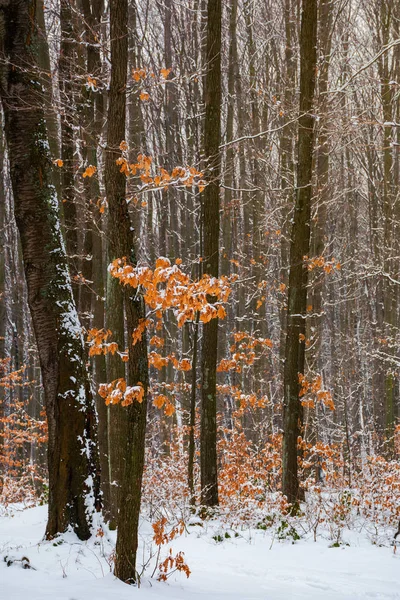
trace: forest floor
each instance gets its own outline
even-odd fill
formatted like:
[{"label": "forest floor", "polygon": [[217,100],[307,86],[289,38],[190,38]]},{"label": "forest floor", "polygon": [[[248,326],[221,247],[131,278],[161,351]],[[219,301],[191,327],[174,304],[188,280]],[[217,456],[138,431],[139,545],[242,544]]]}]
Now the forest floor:
[{"label": "forest floor", "polygon": [[[185,532],[161,549],[161,561],[173,548],[173,554],[183,550],[191,574],[188,580],[184,573],[176,572],[165,582],[157,581],[157,573],[151,577],[155,561],[154,555],[142,577],[140,589],[128,586],[115,579],[111,572],[112,556],[115,534],[107,534],[82,543],[73,534],[68,533],[54,541],[43,541],[47,509],[43,507],[24,509],[20,506],[4,508],[0,506],[0,600],[158,600],[280,600],[301,599],[316,600],[372,598],[379,599],[400,599],[400,549],[394,554],[389,532],[382,546],[372,543],[367,528],[343,532],[343,545],[333,547],[328,535],[321,534],[315,543],[311,532],[295,542],[291,539],[279,540],[269,532],[258,530],[223,530],[220,523],[215,521],[189,526]],[[147,561],[149,553],[157,550],[152,543],[153,531],[149,522],[143,520],[141,527],[142,548],[138,558],[140,564]],[[23,558],[29,559],[30,569],[23,569]]]}]

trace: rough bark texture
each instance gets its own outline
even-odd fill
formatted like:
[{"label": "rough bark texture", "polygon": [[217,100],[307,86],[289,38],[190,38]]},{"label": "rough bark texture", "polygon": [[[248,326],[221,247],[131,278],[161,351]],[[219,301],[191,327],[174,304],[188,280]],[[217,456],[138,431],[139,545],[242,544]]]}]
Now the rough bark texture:
[{"label": "rough bark texture", "polygon": [[[141,383],[145,391],[143,403],[135,402],[127,407],[112,407],[112,411],[116,408],[120,410],[116,424],[119,429],[120,439],[113,437],[113,443],[119,446],[118,513],[118,532],[116,548],[115,575],[124,582],[133,583],[137,582],[136,555],[138,544],[138,527],[144,459],[146,419],[146,401],[148,382],[148,366],[146,336],[142,335],[142,340],[133,346],[131,336],[145,315],[145,309],[142,297],[133,290],[126,287],[121,291],[125,308],[125,320],[129,352],[129,359],[127,367],[127,383],[132,386]],[[116,0],[110,4],[111,58],[112,69],[109,96],[107,150],[105,169],[106,191],[109,211],[108,232],[111,256],[127,258],[132,265],[136,264],[133,233],[126,201],[126,184],[125,175],[121,173],[116,161],[120,154],[119,145],[125,138],[126,116],[126,92],[128,53],[128,0]]]},{"label": "rough bark texture", "polygon": [[[94,281],[90,286],[80,286],[80,313],[94,328],[101,329],[105,328],[105,261],[102,216],[94,205],[101,196],[99,177],[85,178],[85,204],[87,212],[87,219],[84,246],[84,258],[81,262],[81,270],[85,280]],[[84,86],[82,102],[85,106],[84,115],[84,155],[85,165],[93,165],[98,167],[97,150],[102,131],[104,116],[104,94],[98,91],[94,91]],[[84,18],[87,72],[98,81],[102,75],[102,62],[99,44],[101,37],[101,19],[104,7],[104,0],[81,0],[81,8]],[[105,404],[103,399],[96,393],[96,404],[98,416],[98,435],[103,515],[108,522],[111,515],[111,490],[110,481],[108,431],[109,408]],[[92,358],[94,389],[98,390],[98,385],[107,381],[106,358],[103,354]]]},{"label": "rough bark texture", "polygon": [[[74,155],[75,151],[74,140],[73,113],[73,81],[75,33],[73,29],[73,17],[70,0],[60,0],[60,21],[61,37],[59,63],[61,114],[61,157],[63,164],[61,172],[62,202],[65,230],[66,248],[72,277],[78,272],[78,233],[77,208],[75,199],[74,176]],[[75,299],[78,303],[78,288],[74,283],[73,289]]]},{"label": "rough bark texture", "polygon": [[[128,52],[127,21],[127,2],[117,1],[110,6],[111,30],[111,59],[112,63],[107,122],[107,145],[105,161],[105,189],[109,210],[107,226],[107,262],[111,262],[116,258],[130,255],[130,243],[123,239],[122,227],[129,229],[129,216],[126,203],[126,176],[120,172],[115,162],[121,154],[119,147],[126,134],[126,93]],[[110,526],[114,529],[117,524],[125,457],[124,453],[125,437],[125,409],[119,405],[110,407],[109,418],[110,482],[115,482],[111,486]],[[124,299],[122,285],[109,275],[107,281],[106,326],[112,333],[112,338],[118,345],[120,349],[125,350]],[[107,378],[109,382],[125,377],[125,364],[117,354],[107,356]]]},{"label": "rough bark texture", "polygon": [[[217,277],[219,272],[220,171],[220,155],[219,150],[221,131],[221,33],[222,8],[220,0],[208,0],[207,40],[207,70],[205,84],[205,106],[204,149],[207,162],[207,174],[208,184],[205,190],[203,200],[203,256],[204,273]],[[217,436],[216,415],[216,375],[218,340],[218,319],[214,319],[205,324],[203,330],[202,359],[201,451],[201,501],[203,505],[213,506],[218,504],[217,458],[216,443]]]},{"label": "rough bark texture", "polygon": [[[313,257],[323,256],[326,250],[327,238],[326,226],[328,202],[333,192],[329,187],[330,142],[329,137],[329,98],[327,94],[329,79],[330,57],[332,42],[333,3],[329,0],[323,0],[319,3],[318,14],[318,41],[319,51],[322,56],[318,80],[318,97],[316,101],[319,116],[318,129],[315,134],[318,138],[316,142],[317,149],[315,161],[317,194],[313,201],[313,212],[314,216],[311,234],[312,240],[311,244]],[[323,375],[326,367],[322,352],[323,348],[322,341],[325,316],[324,310],[325,272],[321,273],[317,271],[311,274],[309,295],[313,309],[313,315],[309,320],[306,337],[311,343],[311,348],[307,354],[307,358],[310,369],[315,375]],[[315,443],[318,438],[317,424],[318,420],[317,406],[306,408],[304,412],[304,438],[309,442]],[[319,478],[319,469],[316,469],[316,477]]]},{"label": "rough bark texture", "polygon": [[284,421],[282,490],[289,502],[294,503],[299,499],[299,488],[297,458],[297,442],[302,426],[302,407],[299,396],[300,389],[299,374],[304,374],[308,271],[304,258],[310,254],[310,221],[312,190],[312,168],[314,137],[314,119],[311,113],[314,99],[315,83],[317,27],[317,0],[303,0],[300,41],[300,109],[299,126],[296,200],[290,246],[290,263],[287,316],[287,331],[285,353],[284,382]]},{"label": "rough bark texture", "polygon": [[36,55],[35,1],[22,0],[1,0],[0,6],[1,82],[1,96],[5,118],[5,130],[8,146],[16,222],[19,230],[28,292],[28,300],[39,353],[49,432],[48,453],[49,475],[49,517],[46,536],[51,537],[71,526],[82,540],[90,536],[90,510],[88,499],[96,480],[93,466],[95,414],[86,371],[86,360],[80,325],[73,299],[65,252],[59,224],[58,205],[55,189],[52,183],[52,172],[43,107],[42,87],[35,71]]}]

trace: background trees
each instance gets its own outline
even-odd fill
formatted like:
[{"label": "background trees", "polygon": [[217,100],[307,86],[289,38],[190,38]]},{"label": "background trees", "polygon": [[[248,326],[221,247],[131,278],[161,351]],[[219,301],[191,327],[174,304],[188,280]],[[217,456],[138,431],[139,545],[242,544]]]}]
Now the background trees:
[{"label": "background trees", "polygon": [[[100,458],[105,512],[112,525],[116,523],[123,496],[133,491],[112,485],[134,469],[136,491],[140,485],[145,415],[148,419],[147,464],[170,464],[171,457],[190,454],[189,485],[198,502],[217,503],[216,462],[223,471],[221,487],[227,483],[226,468],[240,458],[231,456],[229,444],[241,440],[259,451],[279,452],[286,421],[285,452],[291,434],[291,468],[286,460],[286,475],[299,468],[300,480],[319,476],[324,463],[317,444],[336,448],[349,482],[367,456],[393,457],[399,414],[398,357],[399,327],[398,223],[399,143],[399,12],[392,2],[311,0],[203,2],[112,2],[109,7],[99,0],[47,0],[43,14],[37,9],[36,56],[31,46],[15,48],[18,38],[3,36],[2,75],[3,123],[7,124],[1,140],[0,232],[1,356],[11,373],[24,365],[32,387],[16,391],[34,417],[45,402],[49,408],[47,379],[38,372],[47,362],[34,316],[41,310],[53,384],[66,361],[58,361],[61,306],[32,291],[34,285],[26,235],[17,236],[27,214],[20,206],[29,182],[33,210],[28,222],[46,269],[39,287],[62,275],[64,300],[78,309],[73,311],[76,332],[111,330],[87,360],[78,334],[75,340],[80,367],[70,363],[64,390],[77,394],[83,381],[88,412],[78,414],[79,429],[86,427],[92,409],[84,364],[88,365],[93,388],[123,378],[130,387],[141,383],[150,402],[107,407],[98,394]],[[231,291],[225,317],[204,323],[199,313],[179,327],[179,312],[165,308],[164,317],[142,300],[142,290],[125,288],[105,270],[111,260],[126,257],[133,266],[153,268],[161,255],[173,265],[178,258],[185,273],[196,279],[203,274],[230,276]],[[26,2],[0,2],[6,33],[11,17],[26,10]],[[281,481],[278,467],[270,473],[272,489],[282,488],[295,501],[298,483]],[[57,207],[41,197],[54,194],[53,184],[58,191],[62,230],[56,229]],[[40,130],[42,144],[35,147],[38,169],[26,149]],[[146,316],[147,333],[133,346],[132,335]],[[38,463],[41,457],[34,443],[20,450]],[[2,390],[2,412],[11,413],[11,392]],[[26,95],[9,91],[20,76]],[[132,556],[122,579],[135,578]],[[309,14],[309,35],[301,27],[301,12]],[[291,304],[295,287],[301,290],[299,305]],[[199,444],[196,429],[200,423],[204,440]],[[45,249],[49,237],[57,254]],[[198,450],[204,475],[200,484]],[[66,269],[72,274],[73,300]],[[66,258],[61,242],[61,231],[66,241]],[[304,409],[304,428],[297,420]],[[299,206],[306,207],[301,221]],[[15,175],[21,163],[23,176]]]}]

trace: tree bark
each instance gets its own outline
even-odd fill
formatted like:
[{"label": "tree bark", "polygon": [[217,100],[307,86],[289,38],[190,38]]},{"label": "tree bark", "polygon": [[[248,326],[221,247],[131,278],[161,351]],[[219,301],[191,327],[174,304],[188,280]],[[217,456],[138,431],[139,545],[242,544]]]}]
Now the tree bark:
[{"label": "tree bark", "polygon": [[[204,193],[202,212],[204,243],[203,241],[204,254],[203,261],[204,273],[218,278],[219,270],[220,173],[221,104],[221,32],[222,10],[221,0],[208,0],[207,43],[207,71],[205,81],[205,106],[204,147],[207,164],[207,174],[208,184]],[[214,318],[203,326],[202,359],[202,375],[201,434],[201,501],[203,505],[213,506],[218,504],[217,454],[216,446],[217,438],[216,407],[216,375],[218,340],[218,319]]]},{"label": "tree bark", "polygon": [[80,325],[73,298],[65,251],[60,228],[57,197],[52,181],[52,172],[44,113],[42,87],[37,75],[35,49],[36,45],[35,2],[23,0],[0,0],[0,38],[2,62],[1,83],[1,96],[5,118],[5,132],[8,145],[11,176],[15,207],[15,216],[20,236],[28,294],[28,300],[39,353],[49,432],[48,449],[49,481],[49,516],[46,533],[47,537],[52,537],[71,526],[82,540],[90,536],[90,506],[97,495],[97,478],[95,472],[95,413],[86,370],[86,359]]},{"label": "tree bark", "polygon": [[[74,145],[73,108],[73,78],[75,34],[73,27],[73,18],[70,0],[60,0],[60,22],[61,36],[59,61],[61,114],[61,157],[63,164],[61,172],[62,202],[65,230],[66,248],[73,277],[78,271],[78,231],[77,208],[75,199],[74,176],[74,155],[75,149]],[[78,286],[73,282],[73,291],[76,303],[78,303]]]},{"label": "tree bark", "polygon": [[[144,462],[148,377],[148,365],[146,337],[144,333],[141,340],[133,346],[132,336],[139,323],[145,316],[145,308],[143,298],[127,286],[121,290],[125,311],[125,321],[129,353],[129,359],[127,367],[127,385],[134,386],[140,382],[144,389],[144,400],[140,403],[136,401],[126,408],[113,406],[111,410],[120,409],[117,424],[120,438],[113,436],[113,444],[119,445],[119,470],[117,482],[119,486],[118,509],[118,531],[116,549],[115,574],[118,578],[127,583],[137,582],[136,557],[138,542],[138,529],[141,495],[141,487]],[[136,265],[136,257],[134,245],[134,237],[126,201],[126,179],[115,162],[120,155],[119,144],[125,139],[126,117],[126,93],[128,54],[128,0],[116,0],[110,4],[111,62],[111,79],[109,93],[107,146],[105,166],[105,182],[109,213],[108,220],[108,230],[110,258],[125,257],[132,265]]]},{"label": "tree bark", "polygon": [[299,395],[300,389],[299,374],[304,374],[308,271],[306,261],[310,251],[310,226],[312,187],[312,171],[314,136],[314,118],[311,113],[314,99],[315,84],[317,27],[317,0],[303,0],[300,39],[300,96],[296,201],[290,246],[290,264],[287,313],[287,329],[285,353],[283,425],[282,490],[291,504],[299,501],[298,460],[297,444],[302,427],[302,407]]}]

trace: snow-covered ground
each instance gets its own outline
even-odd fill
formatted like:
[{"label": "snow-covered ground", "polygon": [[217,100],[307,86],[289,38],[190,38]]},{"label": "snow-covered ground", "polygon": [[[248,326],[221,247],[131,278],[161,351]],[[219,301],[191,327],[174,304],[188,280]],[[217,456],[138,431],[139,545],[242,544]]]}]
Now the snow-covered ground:
[{"label": "snow-covered ground", "polygon": [[[396,556],[388,543],[381,547],[372,544],[365,531],[361,533],[349,532],[343,537],[351,545],[331,548],[331,541],[322,537],[315,543],[311,534],[293,544],[290,540],[279,541],[268,532],[257,530],[239,531],[239,537],[232,536],[219,542],[212,538],[218,533],[215,523],[188,527],[189,531],[176,539],[163,550],[164,556],[172,545],[174,552],[183,551],[192,573],[189,579],[182,573],[176,573],[165,583],[150,577],[152,569],[148,568],[143,576],[140,589],[125,585],[114,578],[110,569],[110,556],[113,540],[107,542],[106,537],[84,543],[78,541],[74,535],[67,534],[57,542],[42,541],[46,518],[46,506],[5,512],[0,506],[0,600],[215,600],[281,600],[300,599],[317,600],[371,598],[382,599],[400,599],[400,548]],[[151,525],[144,521],[140,530],[144,549],[139,562],[147,561],[152,535]],[[33,569],[24,569],[21,562],[13,562],[9,567],[3,559],[6,556],[18,559],[27,556]]]}]

